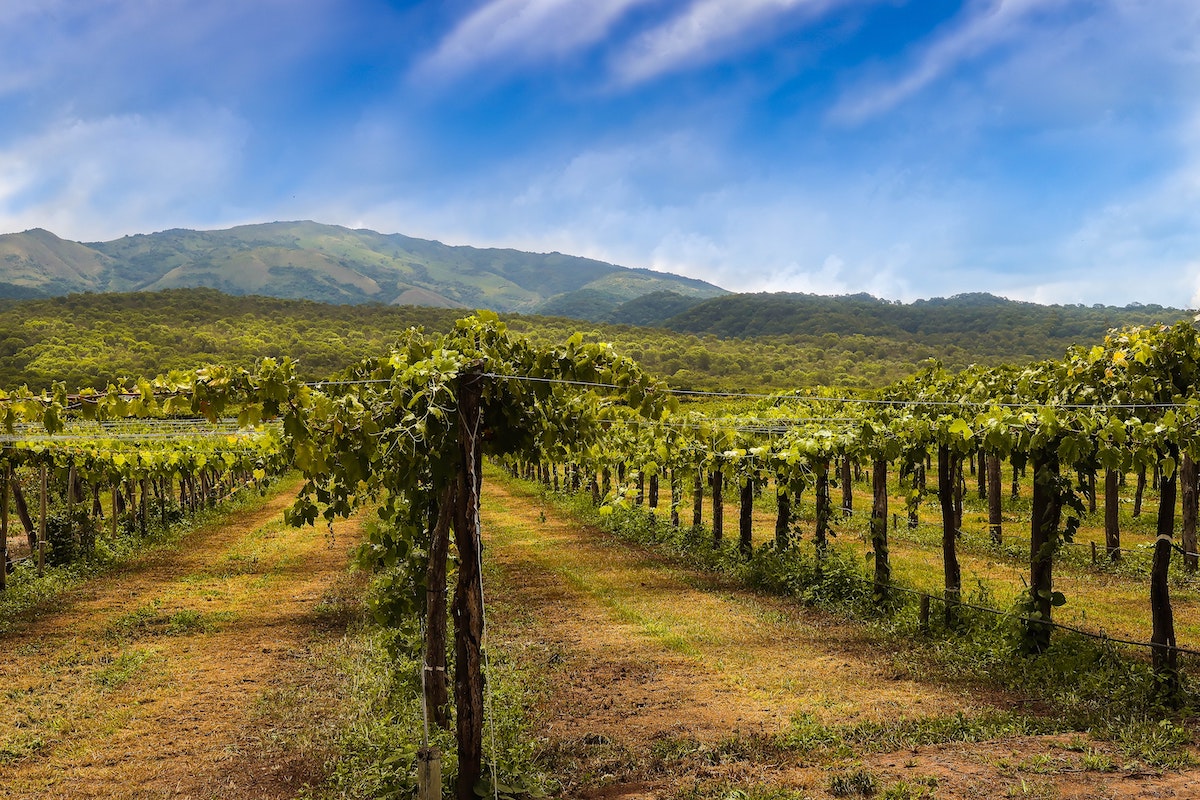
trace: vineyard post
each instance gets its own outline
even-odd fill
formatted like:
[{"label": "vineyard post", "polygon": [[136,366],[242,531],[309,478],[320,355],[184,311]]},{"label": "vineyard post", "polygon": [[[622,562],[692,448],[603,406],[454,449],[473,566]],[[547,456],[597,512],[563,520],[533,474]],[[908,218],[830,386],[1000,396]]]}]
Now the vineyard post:
[{"label": "vineyard post", "polygon": [[658,505],[659,489],[659,477],[657,471],[649,476],[648,497],[648,505],[650,509],[657,509]]},{"label": "vineyard post", "polygon": [[719,546],[723,536],[723,495],[724,475],[719,460],[710,471],[712,487],[712,530],[714,546]]},{"label": "vineyard post", "polygon": [[680,527],[680,516],[679,511],[681,491],[681,481],[676,468],[672,467],[670,471],[670,521],[672,526],[676,528]]},{"label": "vineyard post", "polygon": [[975,457],[978,462],[977,472],[978,482],[978,498],[981,500],[989,500],[988,490],[991,482],[991,477],[989,464],[991,459],[981,446],[976,452]]},{"label": "vineyard post", "polygon": [[780,477],[776,475],[777,514],[775,528],[775,542],[776,550],[781,552],[790,546],[791,508],[790,486],[784,485]]},{"label": "vineyard post", "polygon": [[110,512],[111,516],[111,535],[114,540],[118,532],[118,491],[115,481],[111,488],[111,508]]},{"label": "vineyard post", "polygon": [[40,466],[40,513],[38,533],[38,539],[39,547],[46,537],[47,521],[48,485],[48,470],[47,465],[43,462]]},{"label": "vineyard post", "polygon": [[815,494],[816,510],[816,519],[814,541],[818,561],[823,561],[826,556],[828,547],[828,536],[831,513],[831,505],[829,481],[829,459],[824,457],[818,459]]},{"label": "vineyard post", "polygon": [[1107,554],[1111,562],[1117,562],[1121,559],[1120,540],[1119,511],[1119,489],[1120,473],[1116,470],[1108,469],[1105,475],[1105,534]]},{"label": "vineyard post", "polygon": [[1038,449],[1032,452],[1033,489],[1031,520],[1030,569],[1030,618],[1026,624],[1027,645],[1030,652],[1039,654],[1049,647],[1053,603],[1053,557],[1057,545],[1056,538],[1061,515],[1061,501],[1057,484],[1060,472],[1058,457],[1055,451]]},{"label": "vineyard post", "polygon": [[986,490],[989,512],[989,529],[992,542],[998,546],[1002,544],[1003,536],[1001,469],[1000,457],[994,453],[985,455],[987,490]]},{"label": "vineyard post", "polygon": [[483,602],[480,566],[481,548],[479,529],[479,488],[478,471],[481,464],[479,433],[482,427],[482,365],[476,365],[461,372],[458,381],[458,455],[457,496],[455,506],[455,538],[459,559],[458,579],[453,601],[453,614],[455,622],[455,677],[456,729],[459,771],[456,792],[458,800],[474,800],[475,785],[481,776],[484,678],[482,668]]},{"label": "vineyard post", "polygon": [[704,482],[703,479],[702,468],[698,466],[695,469],[693,485],[693,516],[692,523],[693,527],[699,527],[702,523],[703,493]]},{"label": "vineyard post", "polygon": [[847,454],[842,457],[840,471],[841,475],[842,515],[845,519],[851,517],[853,513],[853,494],[851,461],[849,455]]},{"label": "vineyard post", "polygon": [[1146,485],[1146,469],[1144,465],[1139,467],[1135,492],[1132,514],[1134,518],[1140,517]]},{"label": "vineyard post", "polygon": [[942,542],[944,569],[945,623],[949,626],[953,626],[957,615],[957,606],[961,599],[961,573],[956,551],[957,527],[956,522],[955,491],[959,470],[948,445],[938,444],[938,494],[942,520]]},{"label": "vineyard post", "polygon": [[739,526],[739,550],[741,555],[748,560],[751,556],[753,550],[752,527],[753,497],[754,493],[754,483],[752,477],[746,477],[741,488]]},{"label": "vineyard post", "polygon": [[870,523],[872,544],[874,555],[874,599],[877,606],[883,606],[889,600],[890,566],[887,532],[888,518],[887,459],[878,454],[873,460],[872,477],[873,503]]},{"label": "vineyard post", "polygon": [[[1160,502],[1157,519],[1157,535],[1153,555],[1150,592],[1152,619],[1152,664],[1160,689],[1167,698],[1175,696],[1179,690],[1178,657],[1168,582],[1169,566],[1174,545],[1173,537],[1178,471],[1171,471],[1169,477],[1166,469],[1160,479]],[[1178,445],[1168,444],[1168,458],[1178,459]]]}]

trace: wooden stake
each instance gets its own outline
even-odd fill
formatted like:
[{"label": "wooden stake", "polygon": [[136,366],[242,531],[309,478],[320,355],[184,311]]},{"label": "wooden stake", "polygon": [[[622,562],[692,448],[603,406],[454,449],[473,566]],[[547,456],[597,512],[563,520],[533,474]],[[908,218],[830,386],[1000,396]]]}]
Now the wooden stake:
[{"label": "wooden stake", "polygon": [[482,427],[482,365],[461,374],[458,389],[458,438],[459,462],[457,496],[455,504],[455,539],[459,557],[458,580],[453,601],[453,613],[455,624],[455,672],[456,730],[459,768],[456,792],[457,800],[475,800],[474,787],[481,774],[484,706],[482,665],[483,613],[482,578],[480,570],[481,548],[479,529],[479,470],[481,465],[480,434]]},{"label": "wooden stake", "polygon": [[440,800],[442,794],[441,755],[439,750],[435,747],[425,747],[418,750],[417,756],[418,766],[418,800]]}]

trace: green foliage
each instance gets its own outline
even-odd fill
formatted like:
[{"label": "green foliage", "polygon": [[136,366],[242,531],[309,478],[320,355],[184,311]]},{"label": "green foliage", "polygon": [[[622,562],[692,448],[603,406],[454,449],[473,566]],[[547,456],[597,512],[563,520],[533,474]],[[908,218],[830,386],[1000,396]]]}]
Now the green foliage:
[{"label": "green foliage", "polygon": [[859,767],[835,774],[829,779],[829,793],[835,797],[871,797],[878,791],[878,783],[875,777],[863,768]]}]

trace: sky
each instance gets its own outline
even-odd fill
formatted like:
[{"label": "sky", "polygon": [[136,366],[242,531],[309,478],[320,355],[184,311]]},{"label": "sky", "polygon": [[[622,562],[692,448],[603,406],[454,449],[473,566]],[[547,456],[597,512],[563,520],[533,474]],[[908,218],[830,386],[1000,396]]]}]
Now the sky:
[{"label": "sky", "polygon": [[43,227],[69,240],[97,241],[173,228],[213,229],[254,222],[305,219],[463,244],[562,252],[701,278],[733,291],[862,292],[902,301],[980,291],[1044,303],[1200,305],[1200,3],[1195,0],[218,0],[5,0],[0,6],[0,233]]}]

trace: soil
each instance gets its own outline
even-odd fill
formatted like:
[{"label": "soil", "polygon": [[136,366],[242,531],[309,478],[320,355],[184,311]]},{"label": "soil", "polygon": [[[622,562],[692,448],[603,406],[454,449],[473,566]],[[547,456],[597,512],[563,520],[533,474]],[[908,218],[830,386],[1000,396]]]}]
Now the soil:
[{"label": "soil", "polygon": [[257,509],[233,515],[227,523],[195,530],[176,548],[159,551],[122,570],[87,582],[54,601],[56,609],[39,614],[0,641],[0,796],[15,798],[293,798],[303,784],[320,779],[323,766],[319,754],[278,747],[280,721],[263,712],[265,696],[323,678],[314,674],[307,654],[322,637],[340,637],[320,611],[336,587],[359,535],[355,522],[342,522],[333,529],[291,529],[282,524],[281,511],[291,502],[295,486],[288,486]]},{"label": "soil", "polygon": [[492,571],[490,634],[532,678],[539,700],[530,711],[540,735],[539,751],[562,785],[561,798],[642,800],[690,797],[737,797],[734,789],[786,789],[796,797],[862,796],[845,790],[846,779],[863,772],[871,777],[876,794],[899,797],[1200,798],[1200,770],[1158,772],[1132,762],[1113,745],[1082,734],[1010,737],[972,744],[955,743],[853,757],[813,755],[779,746],[777,738],[796,718],[831,724],[1039,710],[1024,698],[972,688],[948,686],[897,671],[894,659],[856,625],[791,603],[722,584],[577,522],[502,480],[488,480],[484,491],[484,535]]}]

